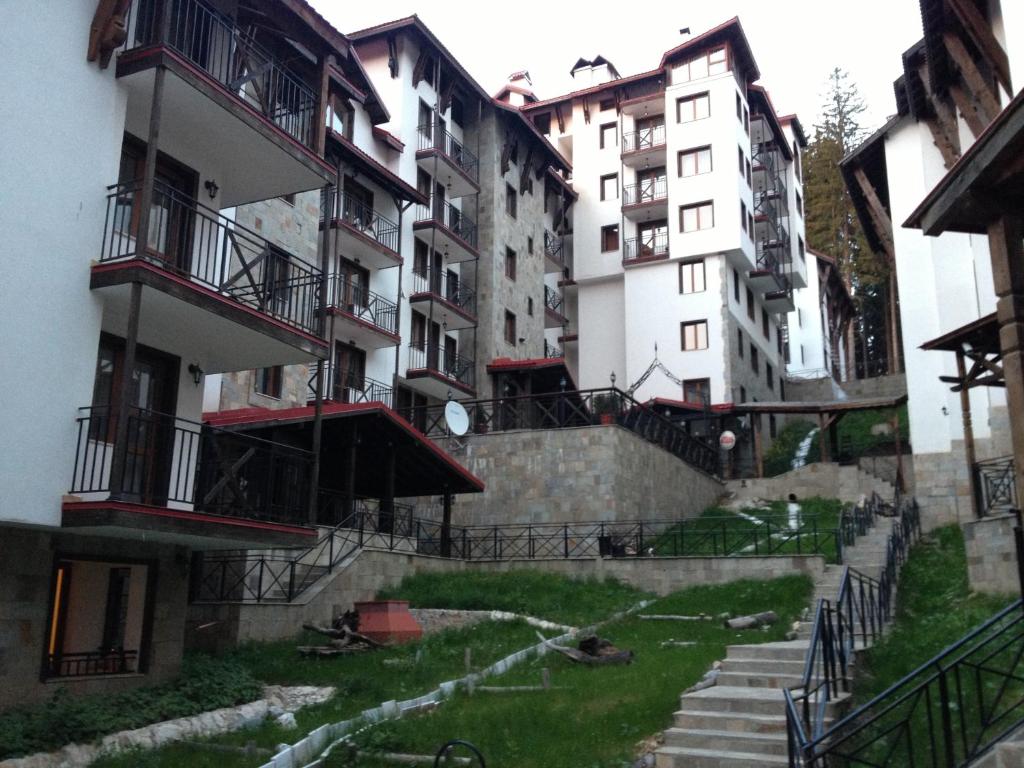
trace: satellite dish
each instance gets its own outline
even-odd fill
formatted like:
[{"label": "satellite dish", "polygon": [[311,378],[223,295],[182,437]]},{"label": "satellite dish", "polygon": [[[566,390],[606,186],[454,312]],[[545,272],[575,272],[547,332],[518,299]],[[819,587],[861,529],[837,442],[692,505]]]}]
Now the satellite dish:
[{"label": "satellite dish", "polygon": [[448,429],[456,436],[460,436],[465,435],[469,427],[469,418],[466,410],[459,402],[452,400],[447,403],[445,407],[445,418]]}]

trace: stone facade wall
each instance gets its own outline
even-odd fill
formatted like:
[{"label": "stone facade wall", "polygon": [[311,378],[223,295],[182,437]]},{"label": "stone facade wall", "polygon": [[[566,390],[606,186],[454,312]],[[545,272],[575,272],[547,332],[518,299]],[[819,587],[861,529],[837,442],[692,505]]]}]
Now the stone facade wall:
[{"label": "stone facade wall", "polygon": [[452,455],[486,485],[482,494],[467,494],[457,497],[453,510],[453,520],[466,525],[600,521],[690,517],[715,504],[724,492],[722,484],[620,426],[602,425],[563,430],[515,431],[468,436]]},{"label": "stone facade wall", "polygon": [[885,499],[892,500],[894,492],[893,486],[874,477],[854,466],[843,466],[833,463],[813,463],[773,478],[768,478],[727,481],[727,489],[739,499],[754,499],[785,500],[792,492],[799,499],[812,497],[837,498],[844,502],[857,502],[861,496],[876,492]]},{"label": "stone facade wall", "polygon": [[[182,657],[187,600],[189,559],[185,549],[131,541],[7,528],[3,534],[3,545],[0,549],[0,711],[11,706],[46,700],[60,686],[76,694],[111,692],[162,682],[178,675]],[[50,605],[54,563],[56,555],[111,560],[152,560],[157,564],[148,577],[155,579],[155,588],[148,671],[144,674],[83,678],[64,678],[49,682],[40,681],[41,664],[44,656]],[[105,600],[105,595],[97,595],[97,601]]]},{"label": "stone facade wall", "polygon": [[895,397],[907,394],[906,377],[905,373],[866,379],[857,379],[838,384],[829,376],[812,379],[788,379],[786,385],[787,399],[791,401],[817,401],[837,399],[839,389],[851,399],[882,397]]},{"label": "stone facade wall", "polygon": [[209,650],[224,650],[242,642],[282,640],[298,635],[304,622],[324,622],[350,608],[355,602],[373,599],[380,590],[398,585],[404,577],[423,572],[457,572],[471,570],[494,572],[537,570],[561,574],[574,579],[602,579],[611,577],[633,586],[662,596],[689,586],[726,583],[742,579],[769,579],[802,572],[816,579],[824,573],[825,563],[821,556],[809,555],[716,558],[706,557],[601,558],[486,562],[453,560],[421,555],[403,555],[363,549],[347,567],[320,583],[305,596],[306,602],[293,604],[217,605],[192,605],[189,610],[189,646]]},{"label": "stone facade wall", "polygon": [[1006,514],[968,521],[962,524],[966,549],[969,581],[972,591],[1000,594],[1018,593],[1021,588],[1017,565],[1016,545],[1013,530],[1017,522],[1016,515]]}]

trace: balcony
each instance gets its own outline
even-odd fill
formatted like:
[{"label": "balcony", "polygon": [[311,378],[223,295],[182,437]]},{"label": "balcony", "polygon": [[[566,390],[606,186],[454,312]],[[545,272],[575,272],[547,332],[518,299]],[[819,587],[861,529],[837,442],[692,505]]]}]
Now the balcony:
[{"label": "balcony", "polygon": [[567,266],[567,241],[565,237],[560,237],[546,230],[545,229],[544,236],[545,274],[558,273],[563,274]]},{"label": "balcony", "polygon": [[457,275],[434,273],[430,275],[414,271],[409,301],[416,309],[436,323],[446,323],[448,330],[458,330],[471,327],[477,324],[476,305],[476,293],[462,282]]},{"label": "balcony", "polygon": [[[333,363],[324,368],[326,384],[325,400],[338,403],[364,403],[379,402],[390,408],[394,408],[393,390],[390,385],[360,374],[356,371],[336,367]],[[309,403],[315,400],[316,366],[311,364],[309,371]]]},{"label": "balcony", "polygon": [[374,349],[395,346],[401,341],[398,332],[398,309],[395,303],[342,275],[331,275],[329,287],[329,310],[335,318],[333,336],[338,339],[354,341],[360,347]]},{"label": "balcony", "polygon": [[413,228],[419,238],[439,252],[445,251],[447,263],[457,263],[477,259],[479,255],[477,248],[477,228],[475,223],[459,209],[446,201],[432,197],[429,205],[417,204]]},{"label": "balcony", "polygon": [[669,258],[669,237],[667,231],[653,233],[649,233],[625,240],[623,246],[623,266],[627,266],[662,260]]},{"label": "balcony", "polygon": [[406,376],[412,386],[429,395],[443,399],[453,390],[470,395],[475,394],[475,361],[458,354],[454,349],[413,342],[409,347],[409,357]]},{"label": "balcony", "polygon": [[[401,265],[402,260],[399,254],[400,234],[398,225],[380,214],[363,202],[343,192],[339,196],[340,207],[331,221],[331,227],[337,234],[335,252],[355,261],[370,269],[384,269]],[[324,217],[321,209],[321,225]]]},{"label": "balcony", "polygon": [[564,358],[564,351],[555,345],[551,344],[545,339],[544,344],[544,358]]},{"label": "balcony", "polygon": [[564,326],[566,321],[563,295],[559,292],[546,285],[544,287],[545,313],[545,328],[558,328]]},{"label": "balcony", "polygon": [[621,159],[623,164],[629,167],[636,168],[655,167],[665,165],[666,129],[664,123],[632,132],[623,134]]},{"label": "balcony", "polygon": [[634,221],[642,221],[667,217],[667,205],[668,193],[667,176],[654,177],[623,188],[623,197],[622,212],[628,218]]},{"label": "balcony", "polygon": [[[147,136],[158,66],[167,68],[159,120],[161,134],[172,145],[171,152],[183,147],[202,157],[217,155],[223,208],[321,186],[334,179],[334,171],[317,155],[317,142],[318,92],[254,40],[252,24],[240,24],[200,0],[134,0],[126,17],[127,40],[117,59],[116,73],[128,92],[126,127],[133,135]],[[260,19],[271,28],[277,26],[272,19]]]},{"label": "balcony", "polygon": [[451,199],[479,193],[479,160],[459,140],[450,133],[433,124],[423,124],[418,127],[418,143],[416,156],[419,167],[431,175],[437,183],[444,184]]},{"label": "balcony", "polygon": [[62,527],[86,534],[100,529],[133,536],[165,540],[197,548],[307,544],[316,531],[306,527],[309,516],[309,494],[313,457],[310,452],[168,415],[136,408],[130,409],[122,449],[118,450],[117,410],[106,406],[81,408],[78,416],[73,475],[69,493],[76,498],[64,502]]},{"label": "balcony", "polygon": [[91,285],[104,299],[110,311],[104,313],[105,330],[125,336],[133,281],[144,285],[139,322],[139,341],[172,351],[203,348],[206,373],[292,363],[328,355],[320,311],[321,269],[270,243],[253,232],[158,181],[154,184],[146,229],[148,234],[143,248],[137,236],[142,223],[142,184],[133,182],[110,187],[102,248],[91,272]]}]

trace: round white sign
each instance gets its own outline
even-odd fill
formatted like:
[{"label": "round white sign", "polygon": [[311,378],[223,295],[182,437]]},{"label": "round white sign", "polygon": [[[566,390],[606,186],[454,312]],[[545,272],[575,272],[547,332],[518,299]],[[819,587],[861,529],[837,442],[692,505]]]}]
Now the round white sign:
[{"label": "round white sign", "polygon": [[719,444],[721,449],[728,451],[733,449],[736,444],[736,436],[732,431],[726,430],[721,433],[719,437]]}]

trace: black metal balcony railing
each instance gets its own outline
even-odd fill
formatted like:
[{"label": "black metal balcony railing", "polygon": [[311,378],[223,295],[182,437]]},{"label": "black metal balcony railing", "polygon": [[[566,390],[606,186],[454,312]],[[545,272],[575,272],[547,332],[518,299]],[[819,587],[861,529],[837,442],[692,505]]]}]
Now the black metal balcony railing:
[{"label": "black metal balcony railing", "polygon": [[[389,407],[393,407],[393,391],[391,386],[366,376],[355,370],[338,368],[332,364],[325,364],[324,370],[325,382],[324,398],[339,403],[362,403],[379,402]],[[308,401],[314,401],[316,396],[316,365],[312,363],[309,367],[308,390]]]},{"label": "black metal balcony railing", "polygon": [[50,654],[47,659],[45,677],[73,677],[135,673],[137,671],[138,651],[117,649],[108,652],[100,651]]},{"label": "black metal balcony railing", "polygon": [[[399,247],[399,239],[400,235],[398,225],[378,212],[363,201],[342,192],[340,196],[340,214],[337,220],[376,242],[383,247],[393,252],[397,255]],[[325,196],[321,195],[321,224],[324,220]]]},{"label": "black metal balcony railing", "polygon": [[467,358],[448,348],[413,342],[409,347],[409,359],[408,368],[412,370],[425,370],[432,371],[467,387],[475,388],[475,365],[473,360]]},{"label": "black metal balcony railing", "polygon": [[626,262],[668,257],[669,253],[669,240],[668,231],[647,234],[624,240],[623,261]]},{"label": "black metal balcony railing", "polygon": [[393,334],[398,334],[398,309],[396,304],[351,279],[349,275],[333,274],[330,279],[329,302],[330,306],[384,331]]},{"label": "black metal balcony railing", "polygon": [[628,185],[623,188],[623,207],[652,203],[667,199],[667,177],[660,176],[655,178],[645,180],[632,185]]},{"label": "black metal balcony railing", "polygon": [[564,296],[559,292],[546,285],[544,287],[544,297],[546,310],[550,311],[560,316],[564,316]]},{"label": "black metal balcony railing", "polygon": [[258,235],[159,181],[154,182],[146,243],[139,243],[139,204],[142,182],[134,181],[110,187],[100,263],[140,259],[149,262],[305,332],[321,336],[322,321],[318,308],[322,272],[319,268],[273,245]]},{"label": "black metal balcony railing", "polygon": [[466,174],[474,183],[478,182],[479,161],[477,157],[465,147],[463,143],[446,130],[442,130],[438,126],[428,123],[418,126],[418,151],[437,150],[449,159],[452,163]]},{"label": "black metal balcony railing", "polygon": [[432,294],[461,309],[474,317],[476,313],[476,293],[455,275],[435,272],[428,275],[414,270],[412,281],[412,294]]},{"label": "black metal balcony railing", "polygon": [[243,434],[229,432],[170,415],[134,408],[129,411],[123,466],[113,467],[119,456],[114,444],[118,415],[106,406],[80,408],[71,494],[108,493],[112,474],[118,469],[122,479],[121,500],[154,505],[191,504],[195,511],[215,515],[304,525],[308,514],[308,494],[313,458],[310,452]]},{"label": "black metal balcony railing", "polygon": [[622,154],[625,155],[634,152],[639,152],[664,146],[666,142],[666,128],[664,124],[660,124],[637,131],[622,134]]},{"label": "black metal balcony railing", "polygon": [[433,221],[448,230],[472,248],[477,249],[477,228],[475,223],[460,210],[448,202],[432,197],[429,205],[417,204],[415,221]]},{"label": "black metal balcony railing", "polygon": [[563,350],[545,340],[544,343],[544,358],[561,358],[565,356]]},{"label": "black metal balcony railing", "polygon": [[254,40],[253,27],[243,29],[230,17],[221,13],[200,0],[135,0],[125,21],[129,34],[126,50],[161,44],[168,46],[216,80],[227,92],[254,108],[269,121],[306,146],[312,148],[315,140],[315,125],[318,112],[316,92]]},{"label": "black metal balcony railing", "polygon": [[544,232],[544,250],[546,257],[559,264],[564,264],[564,253],[565,247],[564,238],[559,237],[548,231]]},{"label": "black metal balcony railing", "polygon": [[973,468],[977,498],[976,503],[977,516],[982,517],[1009,512],[1017,508],[1017,497],[1013,456],[976,462]]}]

